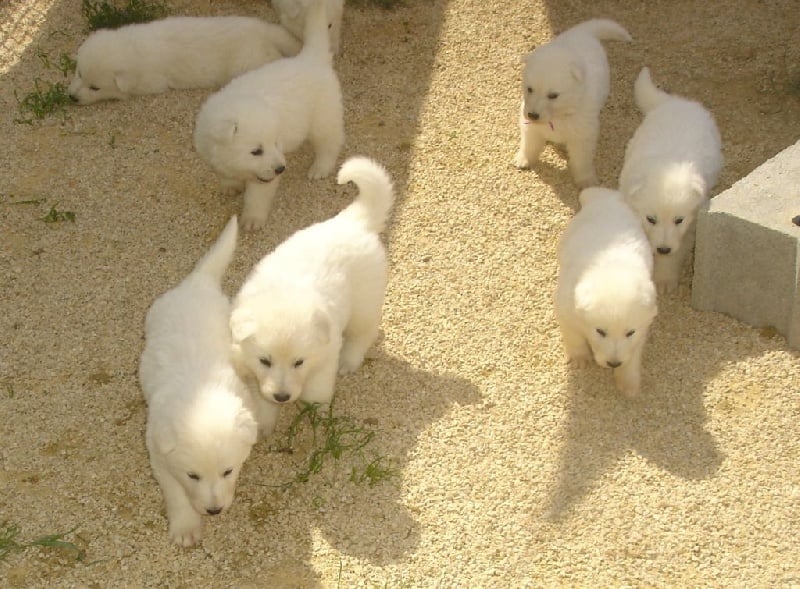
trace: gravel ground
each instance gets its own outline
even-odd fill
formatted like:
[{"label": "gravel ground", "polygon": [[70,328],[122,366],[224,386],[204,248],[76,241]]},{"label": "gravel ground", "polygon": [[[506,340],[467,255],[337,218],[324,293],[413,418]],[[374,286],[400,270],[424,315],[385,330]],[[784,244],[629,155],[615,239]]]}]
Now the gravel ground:
[{"label": "gravel ground", "polygon": [[[368,154],[385,164],[395,179],[399,197],[387,238],[392,267],[381,340],[367,365],[338,382],[336,412],[375,436],[361,452],[346,451],[303,483],[281,486],[301,472],[310,450],[310,426],[302,430],[294,453],[282,451],[293,410],[285,410],[276,435],[256,446],[241,476],[236,503],[226,515],[208,522],[202,546],[184,550],[169,543],[160,492],[150,472],[144,442],[145,409],[135,376],[146,310],[153,298],[183,278],[240,203],[221,197],[215,176],[191,148],[193,121],[207,91],[178,92],[68,110],[66,118],[17,125],[17,100],[41,81],[58,81],[58,55],[74,53],[85,35],[79,0],[11,0],[0,4],[0,142],[0,521],[19,526],[20,541],[60,532],[86,553],[81,562],[68,549],[36,548],[12,552],[0,560],[0,587],[289,587],[800,586],[800,419],[798,355],[769,329],[753,329],[721,314],[694,311],[689,304],[689,271],[676,295],[664,297],[645,352],[643,394],[629,401],[615,393],[610,371],[567,369],[552,311],[556,241],[578,202],[562,153],[549,148],[537,171],[519,172],[511,163],[517,140],[519,55],[589,16],[612,16],[630,30],[634,43],[607,42],[613,90],[603,117],[597,165],[602,183],[615,186],[626,142],[640,119],[630,93],[637,72],[646,63],[659,85],[703,101],[718,118],[727,161],[717,193],[800,137],[800,12],[796,0],[644,1],[409,0],[391,12],[360,3],[347,6],[339,70],[345,96],[347,143],[342,155]],[[289,169],[266,229],[244,237],[225,286],[233,293],[255,261],[295,230],[334,214],[352,199],[354,190],[304,178],[311,152],[304,148],[289,157]],[[266,2],[241,0],[170,1],[175,14],[250,14],[275,19]],[[396,474],[372,485],[350,479],[375,457]],[[74,214],[74,222],[43,223],[50,208]]]}]

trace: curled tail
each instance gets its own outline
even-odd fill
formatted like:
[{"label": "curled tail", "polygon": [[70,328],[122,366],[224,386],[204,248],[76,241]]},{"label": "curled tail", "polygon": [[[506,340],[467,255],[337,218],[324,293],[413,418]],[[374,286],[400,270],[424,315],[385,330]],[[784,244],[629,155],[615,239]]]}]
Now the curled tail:
[{"label": "curled tail", "polygon": [[367,157],[359,156],[348,159],[341,167],[337,177],[337,183],[344,184],[351,181],[355,183],[359,190],[359,194],[356,199],[343,213],[355,217],[362,222],[367,230],[379,234],[385,227],[394,199],[394,193],[391,179],[384,167]]},{"label": "curled tail", "polygon": [[299,55],[309,55],[328,62],[332,62],[328,29],[327,0],[313,0],[306,12],[306,18],[304,27],[303,42],[303,48]]},{"label": "curled tail", "polygon": [[220,235],[204,256],[197,263],[192,273],[209,275],[219,284],[232,258],[236,245],[238,230],[238,221],[235,215],[229,221]]},{"label": "curled tail", "polygon": [[647,113],[661,104],[670,98],[669,94],[661,90],[652,82],[650,74],[649,68],[643,67],[634,85],[634,93],[636,104],[643,113]]},{"label": "curled tail", "polygon": [[582,31],[588,33],[601,40],[609,40],[632,41],[632,38],[626,29],[611,19],[601,19],[592,19],[575,26],[572,30]]}]

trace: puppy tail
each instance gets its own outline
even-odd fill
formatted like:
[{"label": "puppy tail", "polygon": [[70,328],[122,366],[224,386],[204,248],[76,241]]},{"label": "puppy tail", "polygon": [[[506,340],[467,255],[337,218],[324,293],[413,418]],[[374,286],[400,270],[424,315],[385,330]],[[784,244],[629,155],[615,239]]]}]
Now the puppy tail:
[{"label": "puppy tail", "polygon": [[344,184],[351,181],[355,183],[360,191],[357,198],[343,213],[357,218],[370,232],[381,233],[385,228],[394,199],[394,193],[391,179],[385,168],[373,160],[362,156],[349,158],[342,166],[337,177],[338,184]]},{"label": "puppy tail", "polygon": [[613,20],[599,18],[601,19],[591,19],[576,26],[575,28],[586,32],[601,40],[632,41],[632,38],[626,29]]},{"label": "puppy tail", "polygon": [[209,275],[219,284],[232,258],[236,246],[238,231],[238,221],[235,214],[229,221],[220,235],[204,256],[200,259],[196,265],[193,273]]},{"label": "puppy tail", "polygon": [[669,94],[659,89],[652,81],[648,67],[643,67],[638,76],[634,86],[634,93],[636,104],[643,113],[647,113],[661,104],[670,98]]},{"label": "puppy tail", "polygon": [[300,53],[302,55],[309,55],[332,64],[332,58],[330,48],[330,40],[328,30],[329,26],[326,5],[328,0],[313,0],[307,11],[304,30],[303,47]]}]

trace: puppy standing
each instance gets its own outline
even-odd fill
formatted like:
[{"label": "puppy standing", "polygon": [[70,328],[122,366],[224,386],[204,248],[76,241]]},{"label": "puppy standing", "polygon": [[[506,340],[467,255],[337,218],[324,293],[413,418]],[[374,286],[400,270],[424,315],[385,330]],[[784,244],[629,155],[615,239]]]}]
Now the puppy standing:
[{"label": "puppy standing", "polygon": [[602,188],[588,188],[580,194],[581,209],[569,223],[559,243],[558,258],[560,270],[555,295],[555,314],[561,330],[568,359],[579,367],[587,366],[593,355],[597,365],[613,368],[617,388],[626,395],[636,395],[640,389],[642,352],[650,325],[657,313],[655,288],[651,279],[652,259],[647,239],[638,220],[618,192]]},{"label": "puppy standing", "polygon": [[699,103],[663,92],[654,85],[651,79],[649,69],[644,67],[638,76],[634,89],[636,104],[646,116],[628,144],[619,182],[620,191],[639,215],[655,255],[654,278],[659,292],[671,292],[677,288],[683,261],[694,244],[695,222],[697,211],[707,201],[709,192],[716,183],[723,163],[720,135],[712,115]]},{"label": "puppy standing", "polygon": [[317,0],[308,11],[304,49],[295,57],[276,61],[244,74],[208,99],[199,112],[194,135],[195,146],[199,155],[221,175],[224,187],[231,191],[244,190],[243,200],[242,225],[245,230],[257,229],[264,224],[285,166],[284,153],[296,150],[307,138],[313,144],[315,159],[309,171],[309,177],[313,179],[325,177],[332,172],[344,139],[343,107],[340,85],[333,68],[329,49],[324,0]]},{"label": "puppy standing", "polygon": [[169,89],[218,88],[243,72],[284,56],[296,55],[302,45],[283,27],[254,18],[232,16],[228,17],[172,17],[147,23],[128,25],[115,30],[99,30],[91,34],[78,49],[76,74],[68,89],[71,99],[82,106],[103,100],[123,99],[131,95],[160,93]]},{"label": "puppy standing", "polygon": [[609,67],[605,51],[599,40],[631,40],[629,33],[616,22],[606,19],[593,19],[580,24],[559,35],[550,42],[523,56],[522,97],[520,123],[521,143],[515,159],[516,167],[529,168],[539,159],[547,141],[566,145],[570,168],[576,184],[581,187],[597,185],[597,179],[594,166],[594,157],[599,131],[599,116],[609,93]]},{"label": "puppy standing", "polygon": [[277,414],[273,406],[253,398],[230,364],[229,301],[220,288],[220,281],[235,249],[237,224],[235,216],[206,255],[180,284],[157,299],[148,312],[145,324],[146,344],[140,359],[139,380],[148,405],[146,440],[154,475],[162,489],[166,503],[170,538],[183,546],[195,545],[202,537],[202,515],[216,515],[226,510],[233,500],[235,485],[240,469],[257,438],[257,424],[252,415],[255,411],[263,430],[270,432]]},{"label": "puppy standing", "polygon": [[393,202],[393,190],[389,176],[381,166],[367,158],[358,157],[347,160],[336,178],[341,185],[351,180],[358,186],[359,194],[355,201],[336,216],[295,233],[257,264],[235,298],[230,321],[233,343],[234,363],[246,379],[256,381],[262,397],[278,405],[302,399],[308,402],[328,403],[332,400],[337,369],[344,374],[359,368],[367,350],[377,338],[387,280],[387,258],[378,233],[383,230]]},{"label": "puppy standing", "polygon": [[[277,14],[282,25],[297,37],[302,38],[303,36],[307,12],[309,7],[314,0],[272,0],[272,5]],[[327,11],[329,27],[330,45],[331,50],[334,54],[338,54],[340,45],[342,21],[344,6],[344,0],[325,0],[327,4]]]}]

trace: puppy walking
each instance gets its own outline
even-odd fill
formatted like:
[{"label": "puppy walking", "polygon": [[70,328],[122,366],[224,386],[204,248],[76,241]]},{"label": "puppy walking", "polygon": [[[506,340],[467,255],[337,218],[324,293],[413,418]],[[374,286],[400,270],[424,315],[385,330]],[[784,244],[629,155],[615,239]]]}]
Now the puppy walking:
[{"label": "puppy walking", "polygon": [[593,19],[580,24],[559,35],[550,42],[523,56],[522,97],[520,120],[521,143],[515,158],[515,165],[520,168],[529,168],[538,160],[547,142],[565,145],[568,153],[569,166],[576,184],[580,187],[595,186],[598,182],[594,165],[594,156],[599,133],[599,116],[608,96],[610,81],[608,60],[600,40],[632,40],[628,32],[616,22],[606,19]]},{"label": "puppy walking", "polygon": [[635,82],[635,101],[645,117],[628,144],[619,182],[620,191],[638,214],[649,239],[655,257],[654,277],[658,290],[665,293],[674,291],[677,287],[683,262],[694,244],[696,214],[707,201],[709,193],[717,181],[723,162],[720,133],[712,116],[700,103],[666,93],[656,87],[651,80],[649,69],[644,67]]},{"label": "puppy walking", "polygon": [[394,198],[390,176],[378,163],[363,157],[354,157],[345,162],[338,175],[338,184],[354,182],[360,191],[356,200],[335,217],[296,232],[257,264],[235,298],[230,323],[232,333],[234,362],[244,378],[254,382],[264,398],[278,405],[302,399],[307,402],[330,403],[333,397],[336,374],[354,371],[362,364],[365,354],[378,335],[387,280],[387,256],[378,234],[384,229]]},{"label": "puppy walking", "polygon": [[613,368],[617,388],[626,395],[635,395],[640,391],[642,353],[650,325],[657,313],[656,292],[651,278],[652,258],[646,237],[638,220],[617,191],[600,188],[588,188],[580,194],[581,209],[569,223],[560,241],[558,250],[559,274],[555,296],[555,314],[560,327],[568,360],[578,367],[587,367],[592,357],[599,366]]},{"label": "puppy walking", "polygon": [[337,157],[344,142],[343,106],[340,85],[332,65],[324,0],[316,0],[308,12],[304,47],[296,57],[275,61],[240,76],[208,99],[199,112],[193,140],[198,154],[213,167],[222,178],[223,187],[230,192],[243,191],[242,229],[251,230],[259,228],[265,223],[282,174],[286,168],[285,153],[293,151],[309,139],[316,155],[308,174],[311,179],[324,178],[334,170]]},{"label": "puppy walking", "polygon": [[148,312],[145,323],[146,343],[140,360],[139,380],[148,405],[146,440],[153,472],[164,493],[171,540],[183,546],[192,546],[202,539],[202,516],[221,514],[232,504],[237,476],[257,437],[257,425],[252,408],[265,430],[271,430],[275,417],[275,409],[263,402],[257,406],[230,363],[229,301],[220,288],[220,282],[235,248],[237,233],[237,222],[235,216],[209,251],[181,283],[158,298]]},{"label": "puppy walking", "polygon": [[240,74],[281,57],[297,55],[302,44],[282,27],[256,18],[231,16],[227,17],[172,17],[148,23],[128,25],[114,30],[98,30],[91,34],[78,49],[76,72],[68,90],[71,99],[78,104],[87,105],[103,100],[126,98],[130,96],[165,92],[169,89],[218,88]]}]

